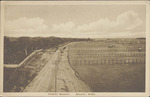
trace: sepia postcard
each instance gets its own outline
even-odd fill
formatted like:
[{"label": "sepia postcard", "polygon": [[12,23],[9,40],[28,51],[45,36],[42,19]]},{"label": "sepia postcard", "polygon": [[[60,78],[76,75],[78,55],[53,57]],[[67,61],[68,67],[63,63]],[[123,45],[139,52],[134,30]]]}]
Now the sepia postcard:
[{"label": "sepia postcard", "polygon": [[0,96],[5,97],[11,96],[18,97],[26,96],[32,97],[36,96],[43,97],[53,96],[57,97],[64,96],[86,96],[93,97],[91,96],[112,97],[112,96],[119,97],[137,97],[148,97],[150,92],[150,79],[149,75],[150,71],[150,45],[150,5],[150,1],[1,1],[1,16],[0,49]]}]

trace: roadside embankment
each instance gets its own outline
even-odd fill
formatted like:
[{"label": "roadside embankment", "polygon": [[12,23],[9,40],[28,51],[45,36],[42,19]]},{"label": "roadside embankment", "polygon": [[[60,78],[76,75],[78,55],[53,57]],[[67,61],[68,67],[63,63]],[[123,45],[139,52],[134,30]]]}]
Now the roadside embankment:
[{"label": "roadside embankment", "polygon": [[61,58],[59,63],[57,67],[57,91],[60,92],[89,92],[91,91],[89,87],[81,80],[77,77],[75,71],[71,68],[69,63],[68,60],[68,47],[66,47],[63,51],[62,53],[61,51],[61,55],[60,59]]}]

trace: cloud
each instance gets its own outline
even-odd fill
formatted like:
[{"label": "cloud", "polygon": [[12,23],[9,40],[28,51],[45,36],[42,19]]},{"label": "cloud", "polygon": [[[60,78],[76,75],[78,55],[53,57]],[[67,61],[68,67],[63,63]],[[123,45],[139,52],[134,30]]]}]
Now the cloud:
[{"label": "cloud", "polygon": [[5,27],[5,34],[8,35],[10,34],[11,35],[15,34],[13,35],[20,34],[18,35],[23,35],[27,36],[25,35],[30,35],[34,34],[43,33],[43,31],[45,31],[48,27],[45,23],[44,25],[44,20],[38,17],[33,18],[21,17],[21,18],[14,20],[6,22]]},{"label": "cloud", "polygon": [[[73,35],[87,36],[89,35],[90,37],[90,35],[94,37],[98,35],[102,35],[101,36],[105,35],[105,36],[109,34],[115,33],[116,34],[121,33],[122,35],[126,34],[130,35],[129,34],[133,32],[131,31],[142,24],[142,20],[138,17],[138,14],[133,11],[128,11],[124,13],[123,13],[118,16],[117,16],[115,20],[111,20],[107,18],[101,18],[98,20],[93,22],[87,23],[89,24],[78,25],[73,22],[68,22],[60,24],[54,24],[52,27],[51,33],[52,32],[59,34],[57,33],[62,33],[66,34],[65,33]],[[137,33],[136,35],[138,35]]]},{"label": "cloud", "polygon": [[72,21],[70,21],[58,24],[54,24],[50,26],[46,26],[48,25],[44,24],[44,20],[38,17],[32,18],[22,17],[18,19],[6,22],[5,29],[5,35],[14,36],[54,36],[73,37],[114,37],[118,37],[116,36],[123,37],[128,37],[132,36],[137,37],[135,36],[140,37],[140,35],[145,35],[144,31],[142,32],[138,32],[140,31],[136,30],[141,24],[142,26],[142,21],[139,17],[137,13],[133,11],[127,11],[117,16],[114,20],[110,20],[109,18],[99,18],[98,20],[85,24],[79,24],[75,23]]},{"label": "cloud", "polygon": [[117,25],[116,26],[127,29],[127,30],[130,29],[128,30],[133,29],[135,28],[141,24],[142,24],[142,20],[138,17],[138,14],[132,11],[127,11],[129,12],[126,12],[118,16],[116,20]]},{"label": "cloud", "polygon": [[116,26],[115,22],[111,21],[107,18],[103,18],[105,19],[100,19],[94,22],[87,24],[82,25],[77,27],[77,30],[83,32],[100,32],[98,33],[102,32],[106,32],[110,31],[110,29],[114,28],[115,24]]},{"label": "cloud", "polygon": [[75,24],[72,22],[66,22],[68,23],[56,24],[52,25],[52,32],[58,33],[61,32],[68,32],[72,31],[75,27]]}]

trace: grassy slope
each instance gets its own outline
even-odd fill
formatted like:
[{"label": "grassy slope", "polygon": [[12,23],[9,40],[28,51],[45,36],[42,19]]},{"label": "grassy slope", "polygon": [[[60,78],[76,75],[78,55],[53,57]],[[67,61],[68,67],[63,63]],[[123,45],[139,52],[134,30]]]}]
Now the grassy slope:
[{"label": "grassy slope", "polygon": [[145,76],[145,66],[141,64],[127,65],[122,65],[118,64],[112,65],[107,65],[103,64],[105,65],[80,65],[72,66],[79,75],[84,82],[92,88],[94,92],[129,92],[140,92],[144,91],[145,82],[144,78],[145,80],[144,74]]}]

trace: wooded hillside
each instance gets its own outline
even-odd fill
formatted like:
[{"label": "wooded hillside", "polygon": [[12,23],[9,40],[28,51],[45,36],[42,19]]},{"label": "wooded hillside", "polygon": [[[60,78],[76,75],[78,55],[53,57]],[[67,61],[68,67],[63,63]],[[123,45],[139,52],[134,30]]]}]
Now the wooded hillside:
[{"label": "wooded hillside", "polygon": [[70,38],[66,38],[50,37],[45,38],[41,37],[21,37],[17,38],[13,37],[4,37],[4,64],[19,64],[21,61],[35,50],[41,49],[56,48],[61,44],[68,43],[66,42],[81,41],[86,41],[89,39]]}]

